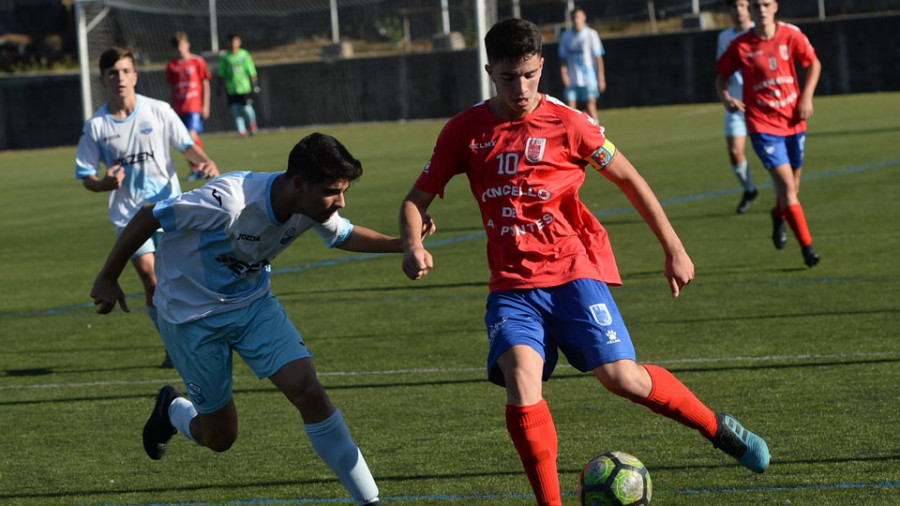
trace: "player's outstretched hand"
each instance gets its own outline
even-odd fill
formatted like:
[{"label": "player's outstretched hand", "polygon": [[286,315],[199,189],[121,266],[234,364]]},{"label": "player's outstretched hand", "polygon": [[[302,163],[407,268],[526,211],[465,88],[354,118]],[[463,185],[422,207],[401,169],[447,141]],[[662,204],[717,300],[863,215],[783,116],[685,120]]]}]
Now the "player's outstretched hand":
[{"label": "player's outstretched hand", "polygon": [[682,288],[689,284],[694,279],[694,266],[690,258],[686,252],[682,252],[666,259],[665,274],[670,286],[673,297],[678,297]]},{"label": "player's outstretched hand", "polygon": [[417,280],[428,274],[433,267],[433,260],[432,256],[425,248],[421,247],[405,251],[403,257],[402,267],[406,275],[412,280]]},{"label": "player's outstretched hand", "polygon": [[99,314],[106,314],[111,312],[115,307],[118,302],[123,311],[130,312],[125,297],[124,293],[117,281],[109,282],[99,277],[95,281],[91,292],[91,296],[94,302],[97,307],[96,312]]}]

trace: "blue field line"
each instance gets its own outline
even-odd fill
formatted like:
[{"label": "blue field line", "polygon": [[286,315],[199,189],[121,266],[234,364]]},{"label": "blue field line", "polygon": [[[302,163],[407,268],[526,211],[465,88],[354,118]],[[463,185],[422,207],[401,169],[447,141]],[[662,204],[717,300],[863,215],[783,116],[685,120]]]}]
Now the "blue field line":
[{"label": "blue field line", "polygon": [[[271,270],[273,275],[299,272],[306,270],[332,266],[346,263],[364,261],[389,255],[382,253],[356,255],[320,261],[302,265]],[[888,161],[849,167],[804,176],[805,180],[831,177],[870,170],[900,165],[900,159]],[[740,186],[727,189],[666,199],[660,201],[663,206],[716,197],[744,191]],[[20,312],[0,313],[0,316],[25,316],[50,315],[93,307],[93,303],[88,302],[69,306],[65,306],[29,312]],[[425,242],[426,247],[431,248],[483,238],[487,235],[483,232],[444,239]],[[593,213],[598,218],[635,211],[634,207],[627,206]],[[756,185],[760,187],[767,187],[772,185],[771,180]],[[126,296],[128,300],[144,296],[141,294]]]},{"label": "blue field line", "polygon": [[[654,494],[665,495],[671,494],[684,495],[747,493],[763,493],[786,492],[810,490],[836,490],[882,488],[900,488],[900,481],[882,481],[869,483],[848,483],[818,484],[787,486],[728,488],[710,489],[696,489],[664,490],[654,489]],[[248,506],[261,505],[294,504],[351,504],[356,502],[348,498],[308,498],[274,499],[259,498],[257,499],[202,502],[148,503],[139,506],[201,506],[222,505],[244,505]],[[483,494],[461,495],[448,494],[428,495],[384,496],[380,500],[387,502],[400,501],[446,501],[450,502],[479,501],[487,501],[501,499],[529,499],[534,496],[530,494],[506,493],[504,494]],[[574,493],[563,493],[562,497],[573,497]],[[104,506],[125,506],[114,504],[108,504]],[[128,506],[138,506],[134,503]]]}]

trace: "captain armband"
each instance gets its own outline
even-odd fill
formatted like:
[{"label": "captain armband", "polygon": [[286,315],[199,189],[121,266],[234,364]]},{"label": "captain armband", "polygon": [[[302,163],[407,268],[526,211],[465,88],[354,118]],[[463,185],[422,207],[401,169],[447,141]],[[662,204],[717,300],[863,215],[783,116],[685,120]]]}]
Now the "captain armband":
[{"label": "captain armband", "polygon": [[608,139],[606,139],[603,145],[589,156],[586,159],[589,164],[599,171],[606,169],[610,165],[616,154],[617,150],[614,144]]}]

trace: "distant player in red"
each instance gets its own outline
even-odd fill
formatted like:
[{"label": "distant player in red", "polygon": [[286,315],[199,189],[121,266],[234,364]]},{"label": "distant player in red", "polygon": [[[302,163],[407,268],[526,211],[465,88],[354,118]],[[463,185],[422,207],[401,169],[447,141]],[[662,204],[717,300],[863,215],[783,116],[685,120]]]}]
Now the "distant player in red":
[{"label": "distant player in red", "polygon": [[[750,0],[750,10],[755,24],[754,28],[733,40],[716,64],[717,77],[716,84],[717,91],[728,112],[743,111],[753,147],[772,177],[778,196],[775,207],[772,211],[774,244],[779,250],[785,246],[787,239],[784,221],[786,219],[799,243],[805,264],[810,267],[818,265],[820,258],[812,245],[812,239],[798,195],[802,172],[805,144],[806,120],[813,115],[813,96],[821,71],[821,64],[806,36],[795,26],[774,20],[779,4],[774,0]],[[741,70],[744,80],[743,99],[731,96],[727,88],[728,77],[737,70]],[[809,68],[804,86],[801,91],[796,70],[796,64]]]},{"label": "distant player in red", "polygon": [[[210,112],[210,83],[211,76],[204,58],[190,53],[190,43],[186,32],[176,32],[172,38],[172,42],[178,53],[179,57],[169,62],[166,71],[167,82],[172,86],[172,106],[187,127],[195,144],[202,148],[203,145],[199,135],[204,129],[203,121],[209,118]],[[197,172],[197,167],[192,162],[189,180],[201,179],[202,175]]]},{"label": "distant player in red", "polygon": [[532,22],[509,18],[494,25],[484,39],[489,62],[485,69],[497,89],[497,95],[453,117],[440,132],[432,157],[401,206],[401,235],[404,247],[403,270],[410,279],[418,279],[432,271],[433,259],[416,232],[427,222],[426,210],[454,175],[465,174],[480,208],[487,237],[491,280],[485,320],[490,346],[487,367],[489,380],[507,389],[506,425],[539,504],[561,506],[557,461],[558,440],[553,418],[542,393],[542,383],[554,370],[560,349],[575,368],[592,372],[607,389],[696,430],[754,472],[764,472],[770,457],[765,441],[744,428],[732,415],[712,412],[680,381],[660,366],[638,364],[628,330],[607,287],[621,282],[606,230],[577,196],[588,166],[599,171],[627,196],[661,242],[665,257],[665,274],[674,297],[694,278],[694,265],[648,184],[591,117],[537,91],[543,67],[541,32]]}]

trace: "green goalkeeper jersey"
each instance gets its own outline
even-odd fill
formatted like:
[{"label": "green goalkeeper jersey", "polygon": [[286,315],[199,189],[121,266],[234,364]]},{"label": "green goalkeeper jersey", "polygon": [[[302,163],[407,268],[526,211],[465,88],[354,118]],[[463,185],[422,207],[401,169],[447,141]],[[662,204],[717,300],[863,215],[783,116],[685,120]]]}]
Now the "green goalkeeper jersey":
[{"label": "green goalkeeper jersey", "polygon": [[226,93],[230,95],[250,94],[253,88],[251,78],[256,76],[257,72],[249,52],[244,49],[239,49],[237,53],[227,52],[220,60],[218,71],[218,76],[224,78],[226,86]]}]

